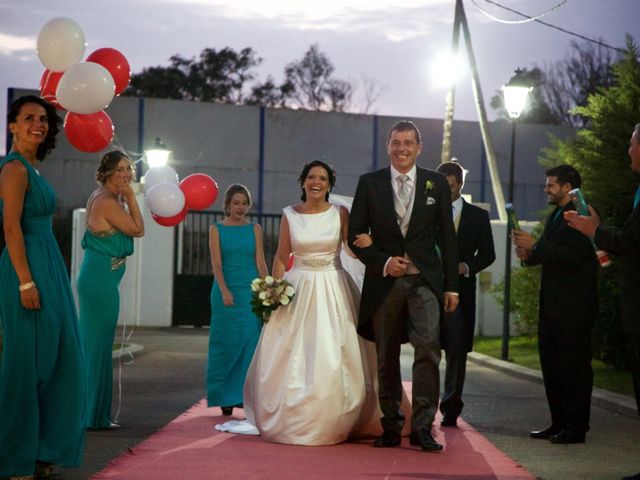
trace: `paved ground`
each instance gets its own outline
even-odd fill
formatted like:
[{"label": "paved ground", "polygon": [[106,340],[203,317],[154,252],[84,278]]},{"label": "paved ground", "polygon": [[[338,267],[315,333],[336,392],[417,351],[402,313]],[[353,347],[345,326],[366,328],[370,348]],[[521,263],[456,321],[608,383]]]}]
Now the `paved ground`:
[{"label": "paved ground", "polygon": [[[542,385],[526,371],[509,372],[497,367],[501,362],[478,357],[469,366],[465,392],[466,407],[463,416],[470,424],[511,457],[523,465],[540,480],[615,480],[624,475],[640,471],[640,421],[637,415],[615,413],[611,410],[617,408],[626,411],[625,403],[632,401],[627,398],[621,402],[616,398],[605,408],[594,406],[592,410],[592,429],[584,445],[553,445],[545,441],[528,439],[527,432],[532,429],[544,428],[548,422],[548,414]],[[120,420],[124,426],[121,430],[88,433],[85,461],[81,468],[60,471],[59,479],[79,480],[88,478],[130,447],[142,441],[202,398],[204,394],[204,379],[208,334],[207,330],[174,328],[164,329],[138,328],[130,340],[145,347],[132,363],[123,365],[123,393]],[[403,361],[403,376],[410,378],[411,350],[405,349]],[[117,372],[118,360],[113,362]]]}]

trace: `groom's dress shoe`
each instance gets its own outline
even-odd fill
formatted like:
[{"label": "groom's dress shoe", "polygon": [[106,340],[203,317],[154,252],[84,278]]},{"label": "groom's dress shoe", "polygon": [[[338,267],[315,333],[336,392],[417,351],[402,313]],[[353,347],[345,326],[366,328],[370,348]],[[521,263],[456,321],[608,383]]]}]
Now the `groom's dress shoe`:
[{"label": "groom's dress shoe", "polygon": [[401,443],[401,434],[399,433],[388,430],[385,430],[382,436],[373,441],[373,447],[380,448],[389,448],[399,446]]},{"label": "groom's dress shoe", "polygon": [[549,439],[551,443],[558,444],[568,444],[585,443],[585,433],[570,431],[572,430],[564,430],[559,433],[550,437]]},{"label": "groom's dress shoe", "polygon": [[550,439],[550,437],[559,433],[563,430],[553,426],[551,426],[543,430],[537,431],[531,431],[528,436],[535,439]]},{"label": "groom's dress shoe", "polygon": [[431,433],[429,429],[422,429],[417,432],[412,432],[410,436],[410,444],[416,446],[420,446],[423,451],[436,452],[443,450],[443,446],[437,442],[436,442]]}]

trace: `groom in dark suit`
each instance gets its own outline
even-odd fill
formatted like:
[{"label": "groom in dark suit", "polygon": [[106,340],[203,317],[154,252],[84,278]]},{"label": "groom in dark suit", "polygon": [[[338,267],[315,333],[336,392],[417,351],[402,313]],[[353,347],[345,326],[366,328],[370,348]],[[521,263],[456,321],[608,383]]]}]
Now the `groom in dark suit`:
[{"label": "groom in dark suit", "polygon": [[[360,307],[358,332],[364,337],[375,341],[378,361],[379,398],[382,415],[383,435],[374,441],[374,447],[394,447],[400,445],[404,417],[401,410],[402,388],[399,357],[401,344],[409,340],[415,349],[413,368],[411,442],[426,451],[440,451],[443,447],[432,437],[431,428],[437,408],[439,395],[440,321],[442,310],[454,311],[458,303],[457,284],[457,246],[451,212],[451,192],[444,176],[416,166],[416,160],[422,149],[420,133],[413,122],[401,121],[394,125],[388,135],[387,150],[391,166],[363,175],[359,181],[353,202],[349,224],[349,244],[366,267]],[[357,236],[364,233],[371,234],[373,245],[359,249],[353,243]]]},{"label": "groom in dark suit", "polygon": [[442,345],[446,355],[446,365],[444,391],[440,404],[440,410],[443,416],[441,426],[455,426],[464,405],[462,395],[466,371],[467,353],[472,351],[476,316],[476,274],[491,265],[495,259],[494,243],[488,211],[465,201],[461,195],[464,184],[465,171],[459,163],[452,161],[440,164],[436,171],[445,175],[451,189],[454,223],[458,248],[459,300],[458,306],[452,314],[446,315],[442,327]]}]

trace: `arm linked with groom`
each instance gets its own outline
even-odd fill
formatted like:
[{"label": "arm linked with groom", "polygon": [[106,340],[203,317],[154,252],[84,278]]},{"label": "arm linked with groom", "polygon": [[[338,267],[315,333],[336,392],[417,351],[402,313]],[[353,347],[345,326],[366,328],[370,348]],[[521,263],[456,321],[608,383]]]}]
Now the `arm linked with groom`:
[{"label": "arm linked with groom", "polygon": [[[451,210],[451,193],[446,178],[441,174],[415,166],[422,147],[420,132],[412,122],[403,121],[392,126],[387,139],[387,151],[391,166],[361,176],[354,198],[349,223],[349,245],[366,267],[360,308],[358,329],[362,337],[375,340],[378,363],[379,396],[384,434],[374,442],[374,447],[393,447],[400,444],[404,417],[400,409],[402,394],[399,357],[401,344],[408,339],[414,348],[411,433],[410,442],[426,451],[440,451],[443,447],[432,437],[431,430],[439,399],[440,321],[443,311],[454,311],[458,301],[458,264],[456,239]],[[358,234],[370,233],[374,245],[359,249],[353,244]]]}]

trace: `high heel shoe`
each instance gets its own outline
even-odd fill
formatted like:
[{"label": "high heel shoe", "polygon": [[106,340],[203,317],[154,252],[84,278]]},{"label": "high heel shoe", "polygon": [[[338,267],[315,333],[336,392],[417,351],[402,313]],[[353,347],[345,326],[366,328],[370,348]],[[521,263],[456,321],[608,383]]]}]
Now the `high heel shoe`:
[{"label": "high heel shoe", "polygon": [[50,479],[53,475],[53,465],[49,463],[43,462],[37,462],[36,467],[35,480]]}]

